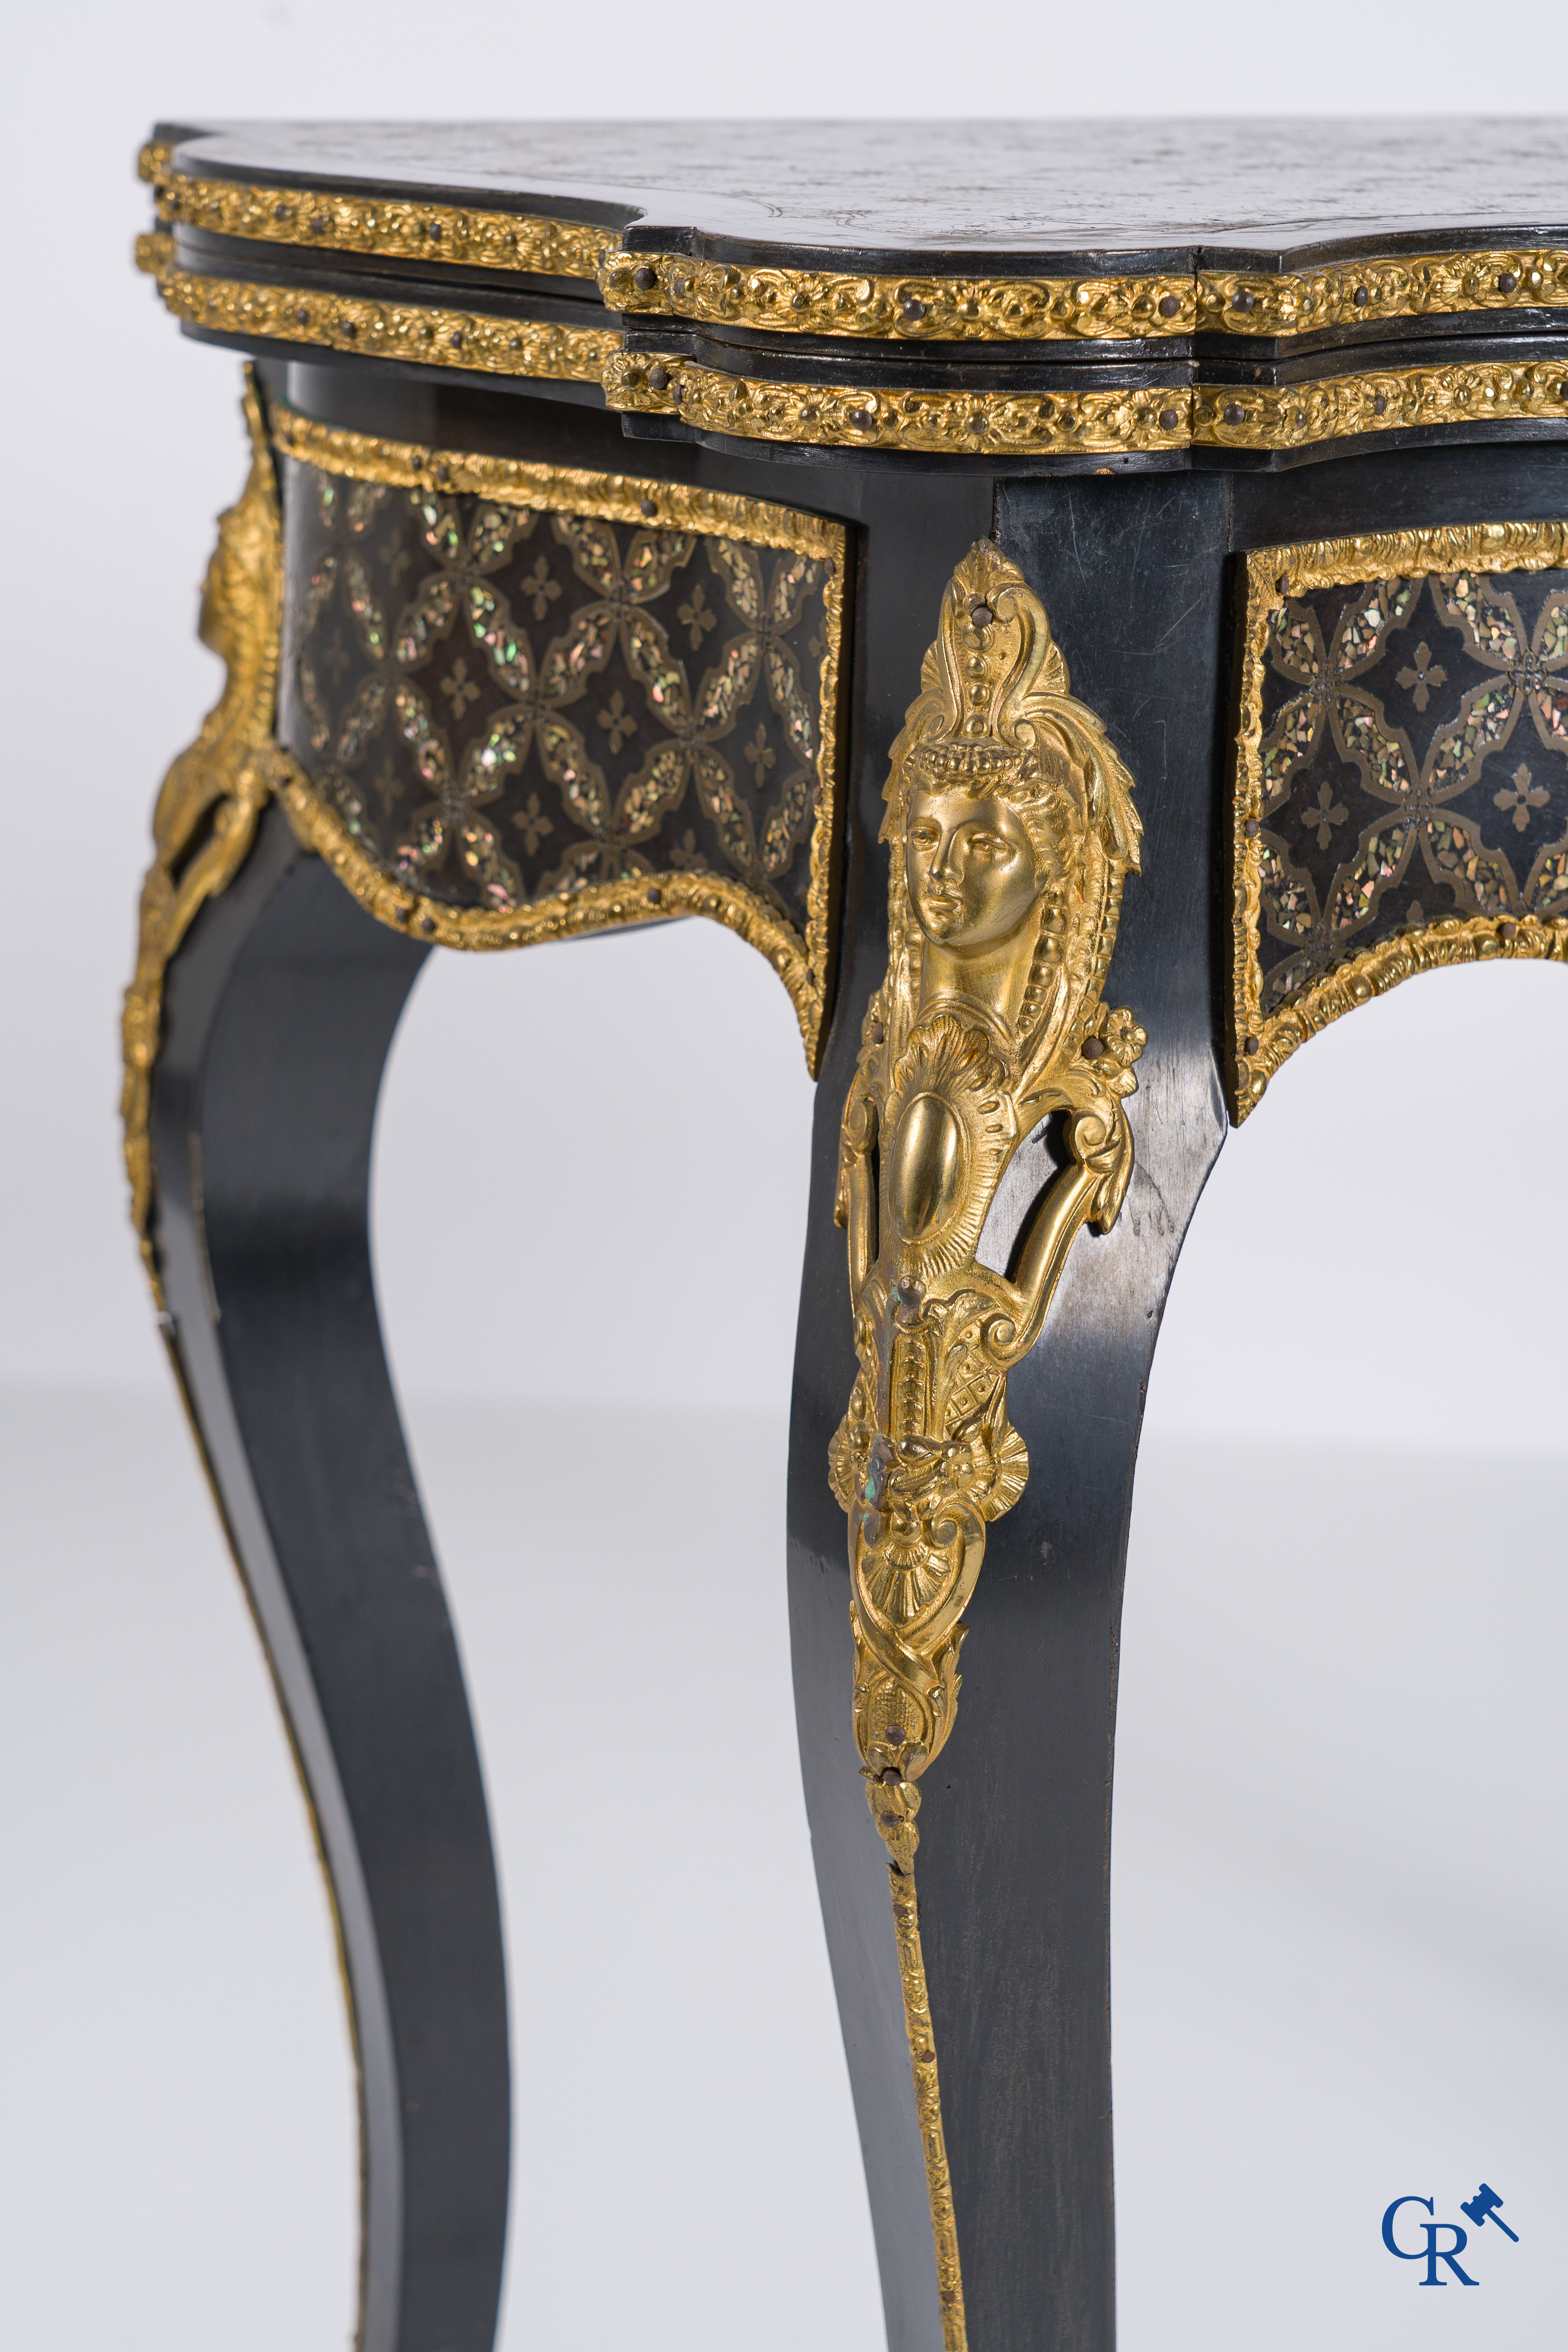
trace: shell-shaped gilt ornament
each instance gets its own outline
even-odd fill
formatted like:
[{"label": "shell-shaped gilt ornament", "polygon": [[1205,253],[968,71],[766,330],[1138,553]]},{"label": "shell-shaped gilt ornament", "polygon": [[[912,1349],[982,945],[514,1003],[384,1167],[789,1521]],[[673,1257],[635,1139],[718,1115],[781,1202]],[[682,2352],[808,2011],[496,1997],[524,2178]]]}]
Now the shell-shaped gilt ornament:
[{"label": "shell-shaped gilt ornament", "polygon": [[[1129,773],[1094,714],[1075,698],[1043,605],[1017,568],[984,541],[961,562],[944,592],[939,629],[890,761],[882,836],[889,850],[888,971],[868,1008],[843,1126],[837,1220],[847,1227],[859,1375],[829,1454],[833,1486],[849,1518],[857,1741],[872,1811],[896,1870],[912,1866],[921,1775],[952,1733],[959,1688],[958,1655],[991,1522],[1016,1501],[1029,1473],[1026,1446],[1007,1418],[1007,1371],[1037,1340],[1072,1241],[1085,1223],[1107,1231],[1120,1211],[1133,1156],[1123,1105],[1145,1036],[1128,1013],[1109,1013],[1102,999],[1126,873],[1138,870],[1141,832]],[[976,1257],[998,1187],[1020,1145],[1049,1118],[1066,1162],[1045,1182],[1005,1269]]]}]

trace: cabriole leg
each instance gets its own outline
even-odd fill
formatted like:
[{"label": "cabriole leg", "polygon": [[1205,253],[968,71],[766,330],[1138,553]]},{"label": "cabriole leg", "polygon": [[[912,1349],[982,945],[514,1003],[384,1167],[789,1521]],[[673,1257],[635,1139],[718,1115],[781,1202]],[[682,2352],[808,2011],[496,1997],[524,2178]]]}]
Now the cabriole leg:
[{"label": "cabriole leg", "polygon": [[398,1016],[426,950],[373,921],[271,809],[239,877],[199,913],[164,978],[163,1038],[152,1088],[153,1239],[173,1354],[276,1680],[331,1881],[353,2013],[363,2130],[363,2344],[366,2352],[490,2352],[500,2284],[510,2154],[507,2028],[500,1913],[483,1789],[456,1643],[402,1435],[378,1330],[365,1219],[371,1136],[379,1076]]},{"label": "cabriole leg", "polygon": [[[891,906],[860,923],[823,1080],[796,1377],[789,1549],[797,1698],[816,1858],[870,2184],[892,2352],[1110,2352],[1114,2339],[1108,1906],[1110,1775],[1121,1593],[1139,1425],[1157,1325],[1181,1238],[1225,1129],[1213,1041],[1211,856],[1220,736],[1226,488],[1194,478],[1005,485],[991,541],[932,550],[919,633],[938,642],[938,677],[861,778],[866,837],[887,804]],[[921,682],[919,656],[903,669],[900,704]]]}]

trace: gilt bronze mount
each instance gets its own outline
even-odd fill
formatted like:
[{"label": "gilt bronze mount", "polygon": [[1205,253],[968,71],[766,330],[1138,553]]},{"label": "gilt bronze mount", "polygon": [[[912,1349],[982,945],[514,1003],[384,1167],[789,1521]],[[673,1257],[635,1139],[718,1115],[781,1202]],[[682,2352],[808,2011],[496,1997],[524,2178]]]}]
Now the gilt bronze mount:
[{"label": "gilt bronze mount", "polygon": [[[848,1515],[856,1656],[855,1725],[870,1805],[895,1869],[913,1865],[920,1778],[952,1733],[963,1620],[984,1559],[986,1526],[1015,1503],[1029,1473],[1026,1447],[1006,1415],[1007,1373],[1037,1342],[1073,1240],[1086,1223],[1104,1233],[1116,1220],[1131,1173],[1132,1144],[1123,1108],[1146,1038],[1131,1013],[1101,1003],[1126,874],[1138,871],[1142,832],[1128,772],[1093,714],[1068,694],[1067,666],[1037,595],[992,544],[978,543],[952,575],[917,698],[894,748],[883,836],[889,845],[888,974],[870,1000],[844,1121],[837,1222],[846,1228],[859,1377],[830,1454],[834,1491]],[[1043,1186],[1023,1238],[1000,1267],[983,1259],[988,1218],[1005,1174],[1026,1142],[1041,1141],[1058,1120],[1067,1165]]]},{"label": "gilt bronze mount", "polygon": [[[869,1806],[890,1862],[917,2096],[921,2099],[947,2352],[966,2345],[957,2233],[941,2123],[935,2042],[920,1948],[913,1875],[921,1778],[953,1732],[961,1679],[957,1664],[991,1523],[1015,1505],[1028,1475],[1028,1449],[1007,1416],[1007,1373],[1037,1343],[1076,1234],[1113,1225],[1131,1177],[1132,1144],[1123,1108],[1146,1037],[1131,1013],[1102,1003],[1126,874],[1139,870],[1142,832],[1127,770],[1094,714],[1069,694],[1068,668],[1038,596],[991,542],[978,542],[952,574],[914,703],[893,749],[883,833],[889,855],[888,973],[870,999],[844,1118],[837,1222],[846,1228],[858,1378],[830,1453],[832,1487],[849,1517],[855,1736]],[[981,1256],[1000,1184],[1023,1146],[1044,1143],[1056,1124],[1066,1165],[1041,1185],[1020,1239],[998,1265]]]}]

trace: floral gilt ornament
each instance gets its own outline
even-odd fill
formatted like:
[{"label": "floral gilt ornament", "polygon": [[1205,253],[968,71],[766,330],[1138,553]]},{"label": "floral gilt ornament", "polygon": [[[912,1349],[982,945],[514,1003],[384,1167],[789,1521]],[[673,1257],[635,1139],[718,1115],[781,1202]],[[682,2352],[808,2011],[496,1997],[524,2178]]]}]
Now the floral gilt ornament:
[{"label": "floral gilt ornament", "polygon": [[[892,751],[883,837],[890,846],[888,974],[868,1005],[843,1123],[837,1221],[847,1227],[858,1377],[829,1454],[834,1489],[849,1517],[857,1743],[873,1815],[897,1872],[910,1873],[918,1842],[919,1779],[952,1734],[960,1682],[957,1660],[991,1523],[1017,1501],[1029,1472],[1026,1443],[1007,1419],[1007,1374],[1037,1341],[1073,1241],[1084,1223],[1109,1230],[1126,1193],[1134,1156],[1124,1108],[1146,1034],[1127,1011],[1109,1012],[1100,996],[1115,940],[1124,876],[1139,866],[1141,828],[1129,774],[1093,713],[1069,695],[1067,667],[1038,597],[991,542],[977,543],[952,574],[916,699]],[[1032,1210],[1005,1270],[977,1256],[1002,1178],[1022,1146],[1047,1122],[1059,1166]]]}]

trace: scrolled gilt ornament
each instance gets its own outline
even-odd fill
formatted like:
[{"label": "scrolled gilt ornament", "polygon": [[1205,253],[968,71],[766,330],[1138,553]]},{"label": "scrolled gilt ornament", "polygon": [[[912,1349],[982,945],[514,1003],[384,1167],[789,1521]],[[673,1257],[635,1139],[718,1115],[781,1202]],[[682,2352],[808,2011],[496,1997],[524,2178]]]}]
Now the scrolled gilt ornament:
[{"label": "scrolled gilt ornament", "polygon": [[1497,310],[1551,310],[1568,302],[1568,249],[1550,247],[1372,257],[1308,272],[1200,272],[1196,281],[1196,310],[1199,332],[1287,338],[1413,317],[1458,315]]},{"label": "scrolled gilt ornament", "polygon": [[1568,417],[1568,378],[1563,362],[1483,362],[1382,369],[1284,386],[1204,386],[1194,396],[1191,437],[1193,446],[1279,451],[1386,432],[1525,420],[1558,423]]},{"label": "scrolled gilt ornament", "polygon": [[139,177],[152,184],[159,220],[227,237],[514,272],[593,279],[608,233],[605,229],[523,214],[315,186],[249,184],[227,179],[210,180],[174,171],[173,146],[148,142],[138,156]]},{"label": "scrolled gilt ornament", "polygon": [[136,970],[124,999],[122,1119],[132,1219],[155,1293],[162,1304],[152,1233],[153,1178],[149,1130],[152,1081],[161,1039],[164,971],[201,905],[227,887],[250,851],[262,809],[297,772],[273,736],[282,597],[281,523],[275,472],[259,393],[248,370],[243,406],[252,452],[248,479],[241,498],[219,518],[217,543],[204,583],[198,634],[227,668],[224,691],[192,744],[173,761],[161,787],[153,817],[154,856],[142,887]]},{"label": "scrolled gilt ornament", "polygon": [[852,271],[737,266],[673,255],[611,250],[599,261],[598,282],[605,305],[626,316],[660,316],[811,335],[930,342],[1167,338],[1192,333],[1196,319],[1195,282],[1187,275],[1034,278],[867,275]]},{"label": "scrolled gilt ornament", "polygon": [[1187,388],[1131,386],[1042,394],[941,390],[893,393],[864,387],[786,383],[720,372],[677,354],[616,351],[605,360],[601,378],[606,406],[615,411],[675,415],[692,429],[742,439],[969,456],[1100,456],[1184,449],[1190,445],[1193,394]]},{"label": "scrolled gilt ornament", "polygon": [[170,314],[198,329],[241,338],[322,347],[354,355],[494,374],[595,384],[620,339],[609,329],[571,327],[546,320],[511,319],[407,300],[377,299],[323,292],[313,285],[254,284],[179,268],[162,247],[138,253],[138,264],[153,273],[158,291]]},{"label": "scrolled gilt ornament", "polygon": [[[896,1869],[909,1873],[918,1843],[919,1779],[952,1734],[960,1684],[957,1659],[991,1522],[1016,1503],[1028,1476],[1027,1449],[1007,1417],[1007,1373],[1035,1345],[1077,1232],[1112,1225],[1131,1179],[1133,1147],[1123,1108],[1145,1038],[1131,1013],[1102,1003],[1125,875],[1139,868],[1141,830],[1129,774],[1093,713],[1069,695],[1068,669],[1038,597],[991,542],[978,542],[952,576],[917,698],[892,751],[883,835],[891,846],[888,974],[870,1002],[843,1124],[837,1219],[847,1229],[859,1377],[829,1454],[833,1486],[849,1518],[857,1743],[872,1811]],[[1047,1119],[1057,1120],[1067,1162],[1044,1189],[1006,1272],[976,1256],[999,1183],[1020,1147]]]}]

